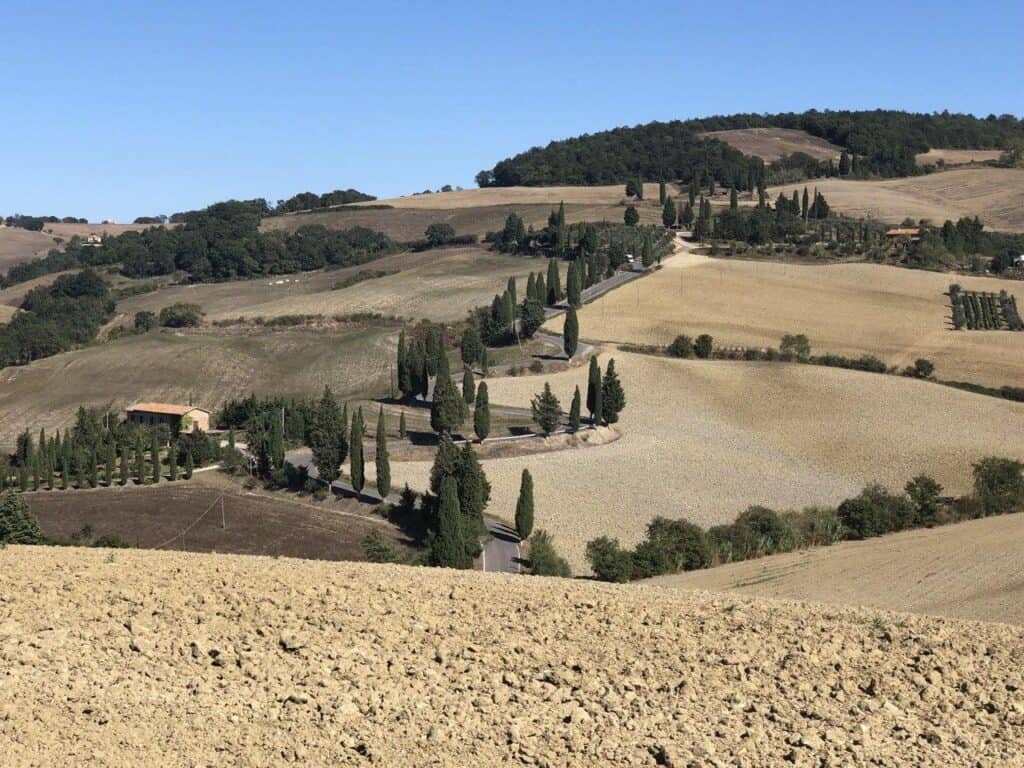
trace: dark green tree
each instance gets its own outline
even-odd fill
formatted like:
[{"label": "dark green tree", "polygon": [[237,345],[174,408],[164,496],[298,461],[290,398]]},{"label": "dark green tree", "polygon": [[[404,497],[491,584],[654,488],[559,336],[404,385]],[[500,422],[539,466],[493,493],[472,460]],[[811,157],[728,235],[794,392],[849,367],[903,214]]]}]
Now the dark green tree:
[{"label": "dark green tree", "polygon": [[399,433],[400,439],[406,439],[408,434],[407,429],[406,418],[404,410],[400,412]]},{"label": "dark green tree", "polygon": [[172,442],[168,450],[169,480],[173,482],[178,479],[178,445]]},{"label": "dark green tree", "polygon": [[663,225],[667,228],[671,228],[676,224],[677,218],[677,209],[675,204],[671,197],[666,197],[663,206],[662,217]]},{"label": "dark green tree", "polygon": [[664,205],[668,198],[667,191],[667,184],[663,181],[659,181],[659,203]]},{"label": "dark green tree", "polygon": [[614,359],[610,359],[607,368],[602,380],[602,417],[610,424],[616,423],[621,412],[625,406],[626,402],[623,388],[615,370]]},{"label": "dark green tree", "polygon": [[688,202],[685,206],[680,214],[679,219],[681,227],[688,229],[692,227],[694,220],[694,213],[692,204]]},{"label": "dark green tree", "polygon": [[439,434],[448,433],[460,427],[466,417],[466,404],[461,396],[456,390],[450,376],[446,372],[442,372],[436,379],[431,407],[431,428]]},{"label": "dark green tree", "polygon": [[[809,215],[809,196],[807,187],[805,186],[803,190],[801,213],[802,218],[806,221]],[[794,196],[797,194],[794,190]]]},{"label": "dark green tree", "polygon": [[581,291],[581,277],[579,273],[579,261],[573,261],[569,267],[567,277],[567,298],[570,307],[580,307],[582,304]]},{"label": "dark green tree", "polygon": [[653,264],[654,260],[653,251],[653,245],[651,236],[649,232],[645,232],[644,234],[642,246],[642,265],[646,268],[650,268]]},{"label": "dark green tree", "polygon": [[730,210],[738,210],[738,198],[737,191],[735,187],[730,187]]},{"label": "dark green tree", "polygon": [[269,446],[270,458],[273,464],[274,470],[283,470],[285,461],[285,451],[282,418],[282,414],[274,412],[271,417],[271,421],[269,433]]},{"label": "dark green tree", "polygon": [[941,507],[941,495],[943,488],[939,483],[930,476],[921,474],[915,477],[905,485],[905,491],[910,498],[916,509],[916,524],[931,527],[939,522],[938,517]]},{"label": "dark green tree", "polygon": [[0,499],[0,545],[29,545],[42,543],[44,539],[32,514],[27,503],[12,492],[6,492]]},{"label": "dark green tree", "polygon": [[432,563],[436,566],[460,569],[468,569],[472,567],[472,559],[467,552],[468,548],[465,536],[465,528],[460,508],[457,482],[455,477],[445,477],[440,489],[437,531],[432,540],[430,546]]},{"label": "dark green tree", "polygon": [[567,359],[571,359],[575,354],[578,347],[579,327],[577,314],[574,307],[570,306],[567,312],[563,330],[563,349],[566,355]]},{"label": "dark green tree", "polygon": [[483,382],[477,387],[473,417],[474,427],[474,431],[481,442],[485,440],[489,433],[490,429],[490,416],[487,383]]},{"label": "dark green tree", "polygon": [[189,480],[192,478],[194,471],[194,461],[193,457],[192,452],[188,451],[186,454],[186,461],[185,466],[184,479]]},{"label": "dark green tree", "polygon": [[520,332],[522,337],[528,339],[532,338],[543,324],[545,320],[545,316],[543,304],[535,298],[525,299],[519,309],[520,317]]},{"label": "dark green tree", "polygon": [[462,361],[466,366],[471,366],[479,361],[483,346],[479,332],[475,326],[468,326],[462,336],[460,347],[460,352]]},{"label": "dark green tree", "polygon": [[349,455],[351,483],[357,495],[361,495],[363,489],[365,485],[365,473],[363,453],[363,431],[364,427],[360,413],[358,409],[353,415],[352,420]]},{"label": "dark green tree", "polygon": [[508,278],[506,289],[510,297],[512,306],[514,307],[518,305],[517,284],[515,276],[512,276]]},{"label": "dark green tree", "polygon": [[160,442],[155,431],[152,436],[150,452],[152,475],[152,481],[155,485],[160,482],[161,476]]},{"label": "dark green tree", "polygon": [[624,223],[629,226],[634,226],[638,224],[640,219],[639,214],[635,206],[630,205],[625,209],[624,216]]},{"label": "dark green tree", "polygon": [[531,400],[531,407],[533,418],[545,436],[550,435],[560,424],[562,412],[559,401],[552,391],[549,383],[545,382],[543,391]]},{"label": "dark green tree", "polygon": [[528,470],[524,468],[521,478],[521,484],[515,512],[515,525],[518,536],[522,540],[528,539],[533,530],[534,520],[534,509],[533,486],[532,478]]},{"label": "dark green tree", "polygon": [[122,444],[121,448],[120,471],[120,485],[125,486],[129,483],[130,475],[129,448],[126,444]]},{"label": "dark green tree", "polygon": [[390,465],[387,443],[385,416],[381,406],[379,413],[376,434],[375,459],[377,492],[384,498],[388,497],[391,488]]},{"label": "dark green tree", "polygon": [[851,170],[850,157],[848,153],[844,150],[841,154],[838,167],[838,172],[840,176],[848,176]]},{"label": "dark green tree", "polygon": [[480,538],[488,532],[484,520],[484,511],[490,499],[491,488],[483,469],[471,445],[466,442],[460,453],[460,461],[457,473],[457,481],[461,513],[466,527],[465,540],[470,557],[476,557],[480,551]]},{"label": "dark green tree", "polygon": [[468,366],[464,368],[462,382],[462,391],[463,399],[467,406],[475,403],[475,384],[472,371]]},{"label": "dark green tree", "polygon": [[581,422],[581,394],[578,386],[576,386],[569,413],[569,426],[572,432],[578,432]]},{"label": "dark green tree", "polygon": [[105,467],[105,483],[107,487],[113,487],[113,479],[117,458],[116,445],[111,439],[106,444],[106,455],[104,463]]},{"label": "dark green tree", "polygon": [[412,391],[410,374],[408,361],[409,351],[406,342],[406,338],[404,329],[400,332],[396,356],[397,384],[399,390],[404,397],[410,397]]},{"label": "dark green tree", "polygon": [[95,488],[99,486],[98,453],[96,448],[94,445],[89,452],[88,481],[91,488]]},{"label": "dark green tree", "polygon": [[313,416],[309,439],[313,463],[320,479],[326,482],[332,482],[338,478],[342,461],[342,439],[344,435],[345,417],[339,409],[338,405],[329,387],[326,386]]},{"label": "dark green tree", "polygon": [[694,343],[694,353],[697,358],[704,359],[710,358],[713,350],[713,338],[707,334],[701,334],[696,339]]},{"label": "dark green tree", "polygon": [[547,284],[547,305],[556,305],[561,299],[560,275],[556,259],[548,259],[546,286]]},{"label": "dark green tree", "polygon": [[591,358],[588,375],[587,408],[590,415],[591,424],[600,424],[602,420],[602,380],[600,368],[596,356]]},{"label": "dark green tree", "polygon": [[145,484],[146,479],[145,464],[145,454],[141,437],[139,437],[134,448],[134,452],[136,475],[136,482],[140,485]]}]

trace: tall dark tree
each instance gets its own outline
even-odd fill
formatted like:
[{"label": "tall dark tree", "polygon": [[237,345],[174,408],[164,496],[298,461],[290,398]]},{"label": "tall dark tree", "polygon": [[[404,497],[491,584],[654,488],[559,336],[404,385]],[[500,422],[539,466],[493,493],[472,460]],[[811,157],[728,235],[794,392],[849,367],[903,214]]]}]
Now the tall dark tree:
[{"label": "tall dark tree", "polygon": [[651,236],[649,232],[645,232],[644,235],[642,245],[642,265],[646,268],[650,268],[653,264],[654,260],[653,251],[653,244]]},{"label": "tall dark tree", "polygon": [[667,228],[671,228],[676,224],[677,216],[677,211],[676,206],[671,197],[666,197],[663,206],[662,217],[663,225]]},{"label": "tall dark tree", "polygon": [[[803,190],[801,213],[802,218],[806,221],[809,215],[809,196],[807,187],[805,186]],[[794,195],[796,194],[794,191]]]},{"label": "tall dark tree", "polygon": [[635,206],[631,205],[625,209],[624,216],[624,223],[629,226],[634,226],[638,224],[640,219],[639,214]]},{"label": "tall dark tree", "polygon": [[269,433],[269,446],[270,458],[273,464],[274,470],[283,470],[285,461],[284,428],[282,422],[284,414],[275,412],[271,415],[271,421]]},{"label": "tall dark tree", "polygon": [[582,305],[581,290],[581,279],[578,266],[579,262],[575,261],[570,264],[567,276],[567,299],[570,307],[579,307]]},{"label": "tall dark tree", "polygon": [[437,531],[432,540],[430,546],[432,563],[437,566],[460,569],[468,569],[472,567],[472,558],[468,555],[464,524],[460,507],[457,482],[455,477],[446,477],[441,484],[437,520]]},{"label": "tall dark tree", "polygon": [[532,399],[531,406],[533,418],[545,436],[550,435],[560,424],[562,412],[560,404],[557,398],[553,393],[548,382],[545,382],[543,391]]},{"label": "tall dark tree", "polygon": [[486,382],[482,382],[477,388],[473,418],[474,426],[474,431],[480,441],[483,442],[490,432],[490,418],[488,388]]},{"label": "tall dark tree", "polygon": [[838,172],[840,176],[845,176],[850,174],[851,168],[849,154],[844,150],[841,154],[838,167]]},{"label": "tall dark tree", "polygon": [[572,432],[578,432],[581,422],[581,394],[578,386],[576,386],[569,413],[569,426]]},{"label": "tall dark tree", "polygon": [[556,259],[549,259],[547,270],[547,305],[556,305],[561,299],[560,275]]},{"label": "tall dark tree", "polygon": [[150,453],[152,476],[152,482],[155,484],[159,483],[161,476],[160,446],[158,438],[154,431],[150,448]]},{"label": "tall dark tree", "polygon": [[112,440],[108,440],[106,445],[105,470],[105,483],[107,487],[113,487],[113,479],[117,457],[116,445]]},{"label": "tall dark tree", "polygon": [[667,184],[663,181],[659,181],[659,203],[664,205],[668,197],[667,192]]},{"label": "tall dark tree", "polygon": [[575,354],[578,347],[579,329],[577,313],[574,307],[570,306],[567,312],[563,332],[563,349],[568,359],[571,359]]},{"label": "tall dark tree", "polygon": [[449,433],[461,426],[466,416],[466,404],[456,389],[448,373],[444,372],[436,378],[431,409],[431,425],[433,430],[438,433]]},{"label": "tall dark tree", "polygon": [[548,299],[547,288],[544,273],[538,272],[535,284],[535,299],[542,307],[548,303]]},{"label": "tall dark tree", "polygon": [[590,415],[591,424],[600,424],[602,417],[602,380],[600,368],[596,356],[591,358],[588,375],[587,403],[587,408]]},{"label": "tall dark tree", "polygon": [[616,423],[620,413],[626,405],[624,392],[615,370],[614,359],[610,359],[607,368],[602,380],[602,417],[610,424]]},{"label": "tall dark tree", "polygon": [[399,435],[401,439],[406,439],[408,434],[407,430],[407,426],[405,414],[404,410],[400,412],[399,431]]},{"label": "tall dark tree", "polygon": [[464,368],[462,382],[462,391],[463,399],[468,406],[475,402],[475,384],[472,371],[468,366]]},{"label": "tall dark tree", "polygon": [[389,452],[387,446],[387,437],[385,416],[381,405],[379,412],[376,433],[375,458],[376,480],[377,489],[382,498],[386,498],[390,492],[391,484]]},{"label": "tall dark tree", "polygon": [[736,188],[734,186],[730,188],[730,210],[738,210],[738,197]]},{"label": "tall dark tree", "polygon": [[533,531],[534,515],[533,481],[528,469],[523,469],[520,488],[515,513],[515,525],[517,534],[521,540],[527,539]]},{"label": "tall dark tree", "polygon": [[468,552],[472,558],[480,553],[480,538],[488,533],[483,516],[490,499],[491,487],[489,482],[471,444],[466,443],[461,450],[457,479],[459,492],[460,508],[466,527],[465,535]]},{"label": "tall dark tree", "polygon": [[680,213],[679,219],[681,227],[688,229],[692,227],[694,220],[693,204],[688,202]]},{"label": "tall dark tree", "polygon": [[172,442],[168,449],[169,480],[173,482],[178,479],[178,445]]},{"label": "tall dark tree", "polygon": [[460,345],[460,351],[462,362],[466,365],[471,366],[479,361],[483,345],[478,329],[474,326],[470,325],[465,330],[462,337]]},{"label": "tall dark tree", "polygon": [[396,357],[397,366],[397,385],[404,398],[410,397],[412,390],[409,366],[409,351],[407,347],[404,328],[400,333]]},{"label": "tall dark tree", "polygon": [[518,303],[517,288],[517,282],[515,276],[508,277],[507,286],[507,290],[511,300],[511,303],[514,308]]},{"label": "tall dark tree", "polygon": [[331,390],[326,386],[324,392],[317,406],[309,438],[313,462],[319,478],[326,482],[332,482],[338,478],[341,464],[344,459],[342,453],[345,434],[345,417],[340,410]]},{"label": "tall dark tree", "polygon": [[557,214],[555,223],[557,227],[566,227],[566,221],[565,206],[564,201],[560,201],[559,208]]},{"label": "tall dark tree", "polygon": [[364,427],[360,412],[358,409],[353,415],[350,436],[349,456],[351,483],[358,496],[361,494],[365,484],[365,473],[363,447],[363,431]]},{"label": "tall dark tree", "polygon": [[191,451],[187,451],[186,454],[185,464],[184,479],[191,480],[194,472],[194,459]]}]

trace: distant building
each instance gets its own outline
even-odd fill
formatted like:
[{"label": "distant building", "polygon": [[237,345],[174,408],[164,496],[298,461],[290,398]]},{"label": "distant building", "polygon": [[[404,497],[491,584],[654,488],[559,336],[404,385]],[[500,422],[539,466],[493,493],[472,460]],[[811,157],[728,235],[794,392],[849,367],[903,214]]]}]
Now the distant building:
[{"label": "distant building", "polygon": [[127,409],[126,416],[128,423],[146,426],[157,426],[164,424],[173,432],[190,432],[199,429],[205,431],[209,430],[210,416],[210,411],[190,405],[181,405],[151,402],[133,405]]},{"label": "distant building", "polygon": [[914,227],[901,227],[891,229],[886,232],[886,237],[893,239],[906,238],[913,240],[918,240],[920,237],[920,228]]},{"label": "distant building", "polygon": [[1013,267],[1018,268],[1024,268],[1024,253],[1013,258]]},{"label": "distant building", "polygon": [[90,233],[83,238],[81,244],[82,246],[95,247],[102,245],[102,238],[100,234]]}]

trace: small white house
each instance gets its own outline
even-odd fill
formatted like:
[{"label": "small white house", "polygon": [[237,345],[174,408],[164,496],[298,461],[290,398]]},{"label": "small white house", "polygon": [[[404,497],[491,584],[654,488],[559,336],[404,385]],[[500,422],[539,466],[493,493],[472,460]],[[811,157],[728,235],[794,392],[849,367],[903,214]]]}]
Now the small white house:
[{"label": "small white house", "polygon": [[1024,268],[1024,253],[1015,257],[1012,262],[1014,267],[1019,268]]}]

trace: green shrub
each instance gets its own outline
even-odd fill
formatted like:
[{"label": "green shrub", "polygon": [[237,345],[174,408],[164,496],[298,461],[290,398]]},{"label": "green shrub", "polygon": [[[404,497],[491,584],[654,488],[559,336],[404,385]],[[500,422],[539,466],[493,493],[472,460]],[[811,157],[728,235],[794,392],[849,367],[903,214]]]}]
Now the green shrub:
[{"label": "green shrub", "polygon": [[913,524],[915,517],[914,507],[906,497],[893,494],[880,485],[873,484],[866,487],[858,496],[840,503],[837,513],[848,532],[847,537],[853,539],[863,539],[905,529]]},{"label": "green shrub", "polygon": [[750,536],[743,535],[743,540],[754,542],[754,548],[746,557],[754,557],[777,552],[792,548],[792,537],[789,529],[774,511],[768,508],[760,506],[751,506],[737,517],[733,525],[739,528],[748,528]]},{"label": "green shrub", "polygon": [[187,303],[176,303],[161,309],[159,316],[159,322],[161,326],[175,328],[200,326],[202,319],[202,311],[198,304]]},{"label": "green shrub", "polygon": [[393,563],[401,561],[401,555],[392,543],[383,534],[380,530],[374,529],[360,542],[367,560],[376,563]]},{"label": "green shrub", "polygon": [[156,315],[152,312],[146,311],[140,311],[135,314],[134,319],[134,330],[141,332],[147,332],[157,327],[158,323]]},{"label": "green shrub", "polygon": [[938,523],[941,506],[941,493],[943,489],[939,483],[929,476],[921,474],[915,477],[905,485],[905,490],[915,507],[915,524],[930,527]]},{"label": "green shrub", "polygon": [[566,560],[558,554],[554,546],[552,536],[545,531],[539,529],[533,533],[529,540],[530,544],[529,551],[530,555],[529,566],[529,573],[534,575],[545,576],[563,577],[567,578],[571,576],[571,570]]},{"label": "green shrub", "polygon": [[788,528],[793,548],[816,546],[828,546],[842,540],[845,535],[844,527],[835,509],[826,507],[809,507],[802,510],[785,512],[780,517]]},{"label": "green shrub", "polygon": [[1015,460],[996,457],[985,457],[973,465],[974,491],[984,515],[993,515],[1004,514],[1016,511],[1024,507],[1024,464]]},{"label": "green shrub", "polygon": [[668,355],[678,358],[689,358],[693,357],[694,351],[694,346],[692,341],[689,336],[683,335],[679,335],[674,339],[672,343],[667,346],[666,351]]},{"label": "green shrub", "polygon": [[694,344],[694,352],[696,356],[701,359],[707,359],[711,357],[713,350],[713,338],[707,334],[700,334],[697,338]]},{"label": "green shrub", "polygon": [[647,529],[647,538],[636,547],[634,554],[634,571],[633,578],[644,578],[662,574],[704,568],[711,563],[711,554],[706,535],[699,527],[685,520],[674,520],[658,517],[650,522]]},{"label": "green shrub", "polygon": [[588,542],[585,551],[585,556],[598,580],[625,583],[633,577],[633,553],[627,549],[622,548],[618,540],[602,536]]},{"label": "green shrub", "polygon": [[0,500],[0,545],[13,544],[39,544],[44,540],[37,523],[29,508],[27,503],[13,492],[7,491]]}]

